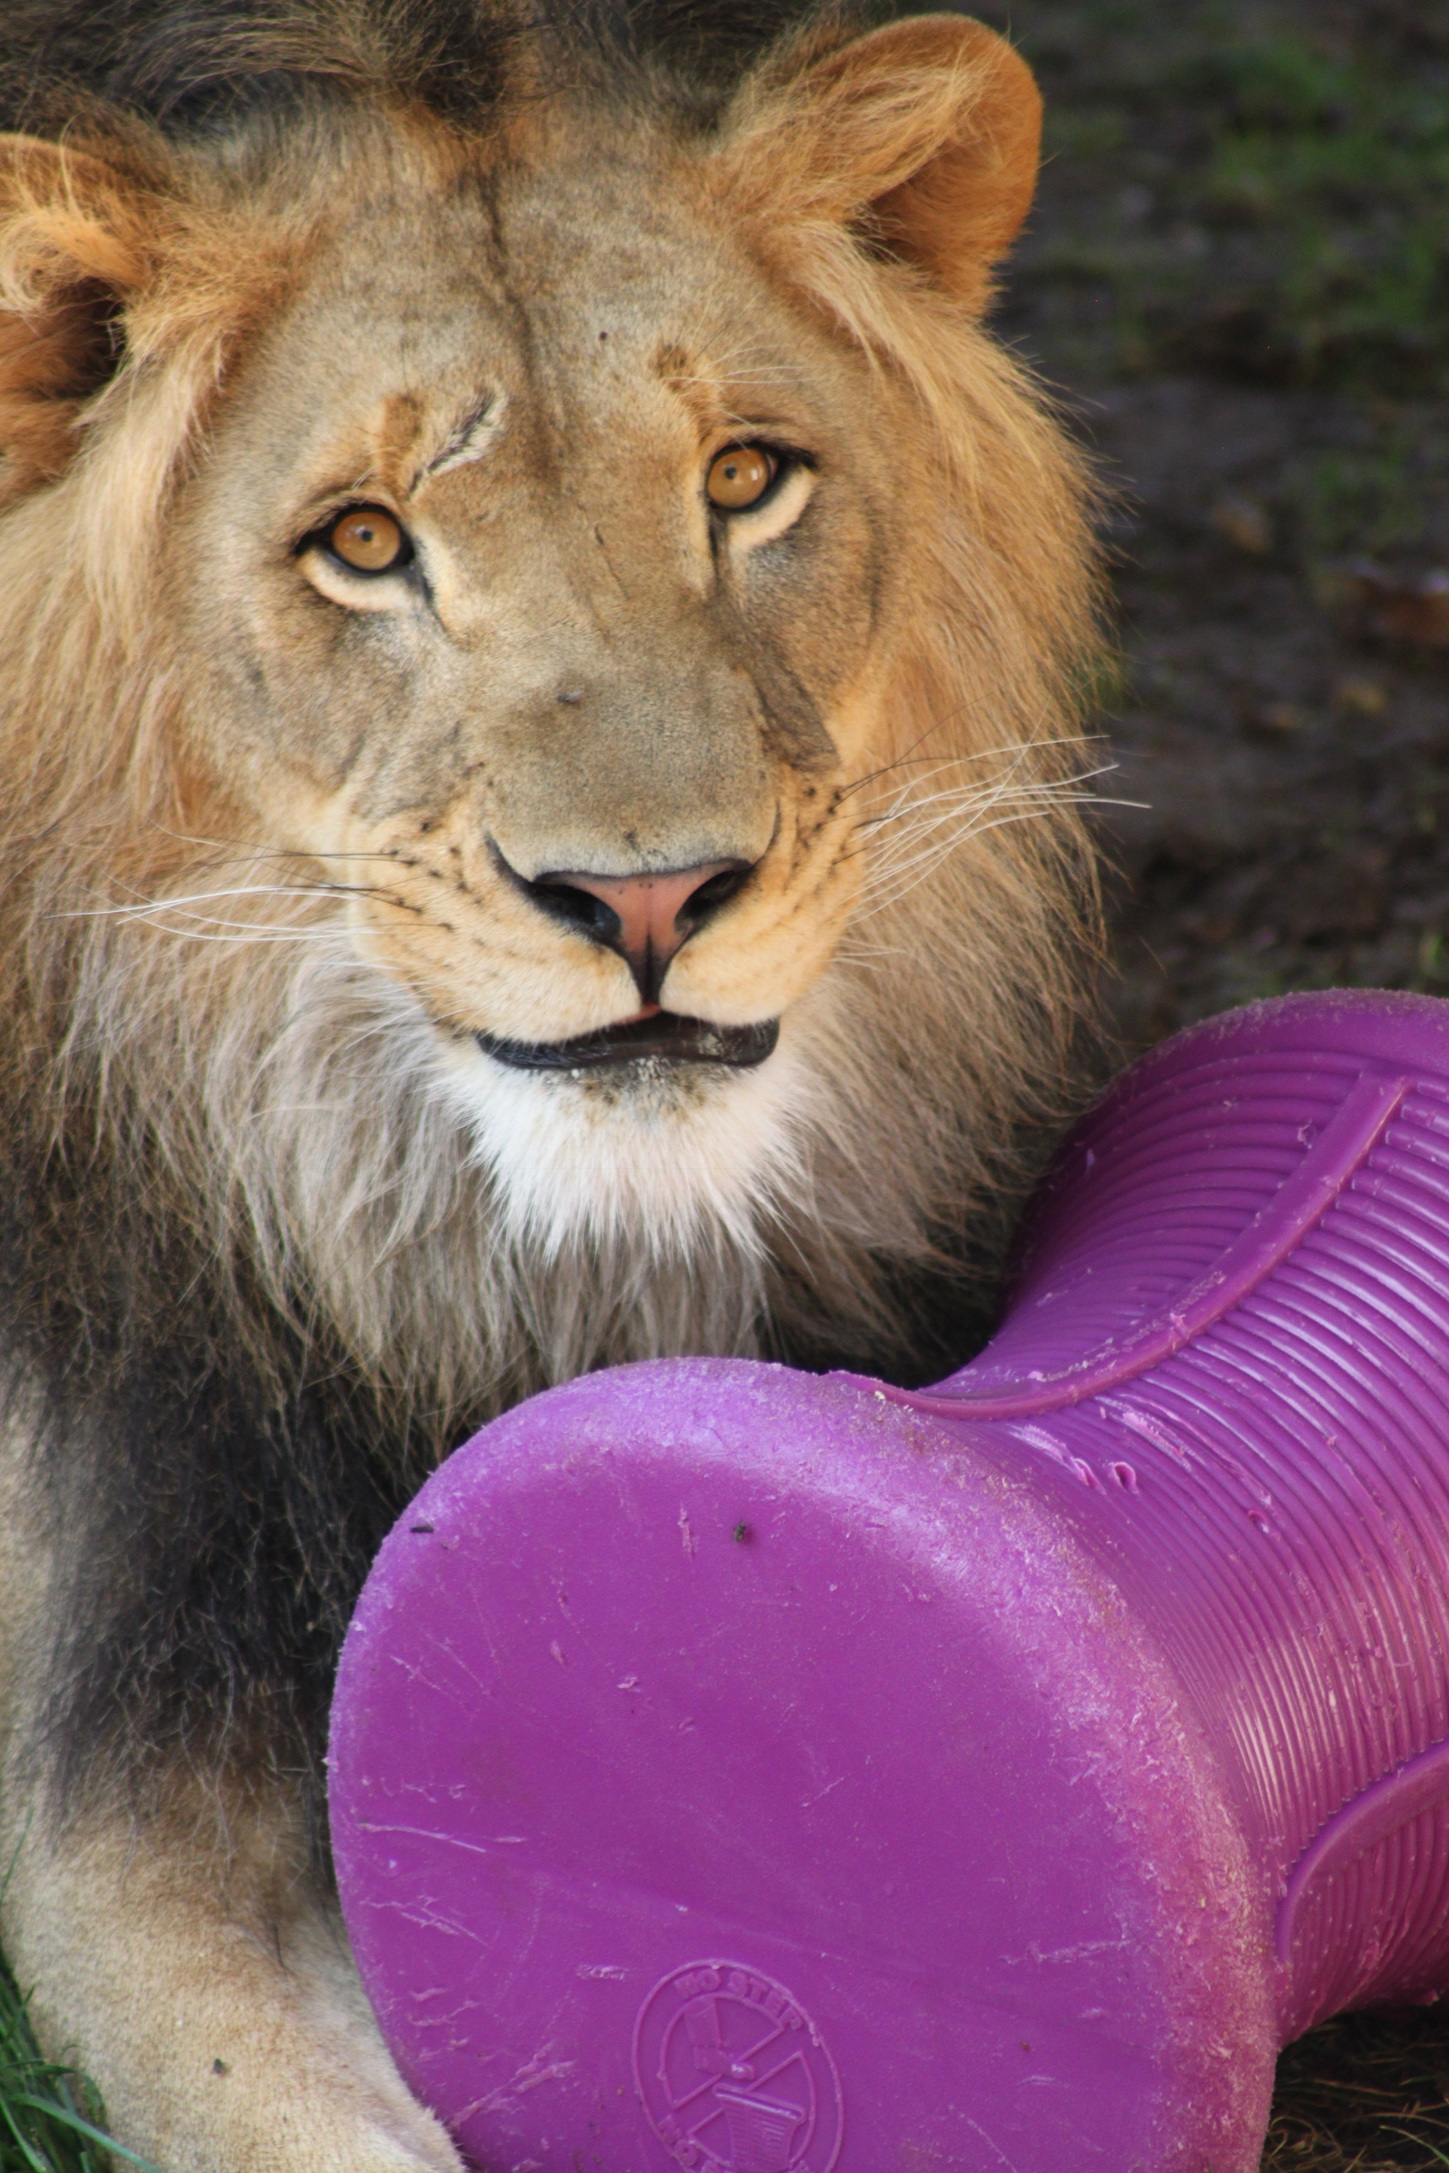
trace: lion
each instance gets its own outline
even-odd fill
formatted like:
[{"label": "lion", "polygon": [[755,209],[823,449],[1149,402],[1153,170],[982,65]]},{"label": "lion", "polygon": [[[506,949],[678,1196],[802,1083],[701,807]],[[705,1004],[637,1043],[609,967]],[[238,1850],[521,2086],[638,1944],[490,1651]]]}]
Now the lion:
[{"label": "lion", "polygon": [[592,1367],[676,1353],[780,1354],[805,1364],[922,1362],[928,1315],[1012,1182],[1019,1127],[1057,1106],[1089,990],[1095,907],[1079,741],[1098,640],[1089,479],[1049,405],[983,318],[1035,185],[1040,101],[1011,46],[967,18],[699,0],[526,8],[509,0],[241,0],[212,12],[170,0],[16,0],[0,29],[0,634],[3,1487],[3,1935],[47,2051],[96,2077],[119,2141],[168,2173],[445,2173],[456,2153],[395,2072],[358,1985],[329,1884],[320,1752],[339,1641],[375,1546],[436,1459],[513,1400]]}]

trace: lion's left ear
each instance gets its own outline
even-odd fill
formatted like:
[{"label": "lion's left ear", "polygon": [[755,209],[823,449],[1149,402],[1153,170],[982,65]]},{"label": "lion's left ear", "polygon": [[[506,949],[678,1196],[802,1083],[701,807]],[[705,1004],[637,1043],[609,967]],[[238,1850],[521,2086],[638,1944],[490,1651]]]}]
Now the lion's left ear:
[{"label": "lion's left ear", "polygon": [[1041,101],[1031,72],[1007,42],[973,19],[937,14],[899,21],[824,54],[806,47],[768,63],[743,88],[728,122],[719,160],[729,186],[772,231],[819,237],[823,227],[850,231],[870,246],[912,264],[967,308],[981,308],[990,292],[989,269],[1016,237],[1034,193],[1040,145]]}]

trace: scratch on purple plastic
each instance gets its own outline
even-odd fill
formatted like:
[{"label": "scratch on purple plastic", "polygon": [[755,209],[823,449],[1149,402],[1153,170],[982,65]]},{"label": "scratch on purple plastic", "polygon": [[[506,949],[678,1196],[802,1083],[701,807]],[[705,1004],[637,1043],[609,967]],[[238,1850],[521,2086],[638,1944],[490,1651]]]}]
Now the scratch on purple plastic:
[{"label": "scratch on purple plastic", "polygon": [[[384,1899],[364,1905],[389,1912],[408,1928],[407,1937],[417,1933],[441,1935],[445,1939],[467,1939],[480,1946],[484,1943],[480,1934],[473,1928],[438,1910],[421,1906],[409,1908],[398,1902]],[[415,2001],[418,1996],[415,1991],[411,1996]]]},{"label": "scratch on purple plastic", "polygon": [[[989,2148],[998,2162],[1007,2169],[1007,2173],[1017,2173],[1017,2169],[995,2141],[974,2119],[969,2119],[967,2124],[971,2129]],[[1037,2079],[1033,2077],[1025,2079],[1032,2081]]]},{"label": "scratch on purple plastic", "polygon": [[[451,1848],[468,1850],[480,1854],[487,1854],[486,1847],[452,1832],[410,1825],[390,1824],[368,1818],[359,1820],[359,1827],[374,1836],[400,1836],[434,1843]],[[497,1837],[502,1842],[514,1837]]]},{"label": "scratch on purple plastic", "polygon": [[547,2083],[568,2080],[576,2063],[551,2058],[552,2048],[545,2048],[530,2059],[507,2083],[501,2084],[462,2108],[455,2117],[460,2126],[481,2115],[512,2110],[518,2098]]},{"label": "scratch on purple plastic", "polygon": [[1034,1945],[1021,1955],[1003,1957],[1008,1967],[1016,1967],[1028,1963],[1035,1965],[1074,1963],[1097,1955],[1123,1951],[1129,1943],[1124,1936],[1113,1940],[1100,1940],[1057,1950],[1045,1951]]},{"label": "scratch on purple plastic", "polygon": [[1044,1428],[1021,1423],[1011,1429],[1014,1437],[1039,1450],[1061,1466],[1069,1469],[1071,1460],[1066,1450],[1060,1442]]},{"label": "scratch on purple plastic", "polygon": [[1165,1424],[1137,1406],[1102,1395],[1099,1401],[1101,1411],[1139,1439],[1147,1442],[1184,1464],[1191,1460],[1191,1453]]}]

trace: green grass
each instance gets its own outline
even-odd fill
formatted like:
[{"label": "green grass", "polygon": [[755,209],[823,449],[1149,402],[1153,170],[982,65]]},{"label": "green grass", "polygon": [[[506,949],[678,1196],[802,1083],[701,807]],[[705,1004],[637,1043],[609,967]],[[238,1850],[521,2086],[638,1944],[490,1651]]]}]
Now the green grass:
[{"label": "green grass", "polygon": [[1022,0],[981,11],[1006,24],[1040,72],[1048,98],[1042,245],[1028,244],[1022,269],[1029,284],[1050,289],[1051,347],[1058,366],[1093,377],[1201,367],[1274,384],[1330,385],[1429,398],[1449,388],[1449,34],[1434,42],[1432,9],[1408,9],[1397,26],[1373,0],[1331,9],[1284,0],[1196,0],[1167,11],[1155,0]]},{"label": "green grass", "polygon": [[1257,316],[1260,361],[1272,374],[1301,380],[1389,375],[1409,383],[1441,383],[1449,318],[1449,239],[1435,210],[1449,195],[1449,90],[1441,72],[1426,82],[1422,67],[1395,66],[1374,48],[1335,56],[1302,34],[1282,34],[1231,46],[1202,58],[1181,88],[1187,100],[1201,99],[1206,121],[1204,155],[1184,187],[1205,220],[1221,229],[1247,231],[1260,240],[1258,276],[1228,306]]},{"label": "green grass", "polygon": [[1372,557],[1403,552],[1419,542],[1424,526],[1426,489],[1445,460],[1442,439],[1420,429],[1417,415],[1380,400],[1363,415],[1363,444],[1317,454],[1303,461],[1289,481],[1287,514],[1302,557],[1311,567],[1347,554]]},{"label": "green grass", "polygon": [[44,2060],[36,2043],[23,1997],[8,1966],[0,1958],[0,2173],[123,2173],[127,2165],[149,2170],[146,2161],[111,2141],[106,2135],[104,2110],[94,2086],[76,2070]]}]

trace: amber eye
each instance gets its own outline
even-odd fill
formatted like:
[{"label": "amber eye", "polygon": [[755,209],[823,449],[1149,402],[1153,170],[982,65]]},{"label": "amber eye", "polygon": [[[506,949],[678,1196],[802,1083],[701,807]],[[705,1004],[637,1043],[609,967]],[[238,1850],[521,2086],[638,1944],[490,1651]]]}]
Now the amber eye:
[{"label": "amber eye", "polygon": [[410,554],[408,540],[399,523],[381,507],[354,507],[339,517],[327,533],[327,545],[342,562],[360,573],[377,574],[391,570],[403,563]]},{"label": "amber eye", "polygon": [[709,499],[715,506],[727,511],[745,510],[754,505],[763,497],[778,473],[780,462],[776,456],[755,445],[730,446],[716,456],[708,471],[706,486]]}]

